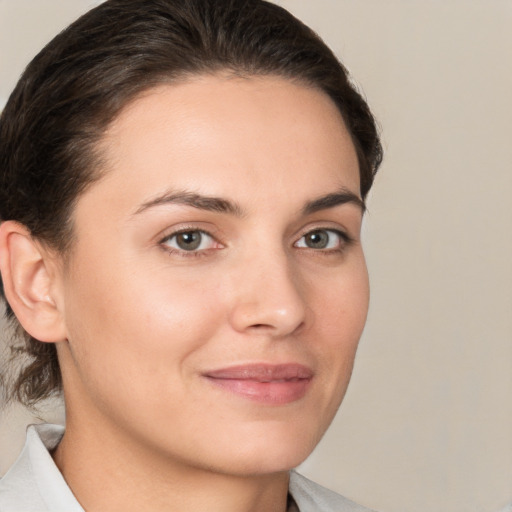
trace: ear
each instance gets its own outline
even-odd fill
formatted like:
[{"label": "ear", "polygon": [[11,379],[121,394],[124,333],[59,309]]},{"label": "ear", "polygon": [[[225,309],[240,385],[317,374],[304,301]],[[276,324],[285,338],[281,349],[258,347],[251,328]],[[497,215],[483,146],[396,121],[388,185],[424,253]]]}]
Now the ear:
[{"label": "ear", "polygon": [[58,342],[66,339],[66,333],[62,313],[57,305],[56,297],[57,289],[57,263],[55,259],[42,245],[32,238],[28,229],[21,224],[14,221],[5,221],[0,226],[0,269],[6,298],[23,328],[33,337],[43,342]]}]

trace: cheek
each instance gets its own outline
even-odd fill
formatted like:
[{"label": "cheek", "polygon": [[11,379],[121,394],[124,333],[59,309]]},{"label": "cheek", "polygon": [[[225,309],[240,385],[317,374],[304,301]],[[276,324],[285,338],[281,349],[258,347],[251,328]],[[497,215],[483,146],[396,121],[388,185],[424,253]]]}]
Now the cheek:
[{"label": "cheek", "polygon": [[316,338],[323,340],[315,345],[324,368],[328,368],[326,380],[330,381],[324,385],[331,389],[331,395],[334,402],[341,401],[350,377],[357,348],[366,321],[369,299],[369,287],[367,271],[362,256],[335,279],[326,284],[321,288],[317,287],[311,305],[314,313]]},{"label": "cheek", "polygon": [[368,275],[364,258],[361,252],[359,257],[355,258],[337,275],[333,275],[319,283],[314,283],[309,286],[315,289],[311,294],[314,303],[310,305],[314,311],[316,320],[326,331],[326,338],[331,340],[335,343],[339,343],[343,340],[357,344],[365,323],[369,304],[369,288]]},{"label": "cheek", "polygon": [[[103,389],[109,389],[104,380],[109,380],[110,389],[114,390],[122,385],[129,388],[131,392],[143,396],[152,388],[159,390],[174,383],[188,357],[212,337],[222,316],[219,311],[221,307],[215,288],[202,280],[192,281],[166,269],[145,268],[140,264],[134,272],[130,265],[123,267],[103,258],[101,266],[94,269],[89,261],[84,263],[69,284],[70,295],[66,299],[66,317],[71,348],[80,371],[86,374],[82,380]],[[133,375],[139,376],[138,382],[144,383],[141,389],[132,389]]]}]

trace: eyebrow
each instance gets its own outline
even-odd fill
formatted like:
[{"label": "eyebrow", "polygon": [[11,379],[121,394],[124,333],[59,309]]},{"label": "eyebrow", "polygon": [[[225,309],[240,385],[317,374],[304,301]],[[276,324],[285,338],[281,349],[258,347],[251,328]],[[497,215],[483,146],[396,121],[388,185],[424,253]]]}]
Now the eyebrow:
[{"label": "eyebrow", "polygon": [[353,204],[361,209],[362,213],[364,214],[366,210],[366,206],[363,200],[354,193],[343,187],[341,190],[335,193],[331,193],[311,201],[305,205],[302,211],[303,215],[309,215],[319,211],[336,207],[345,204]]},{"label": "eyebrow", "polygon": [[[135,216],[153,207],[168,204],[180,204],[207,211],[229,214],[239,217],[243,217],[246,213],[240,205],[227,199],[211,196],[207,196],[192,192],[182,191],[173,191],[143,203],[135,212]],[[302,208],[302,215],[310,215],[319,211],[336,207],[347,203],[355,205],[361,209],[363,214],[366,210],[365,203],[356,194],[343,187],[339,192],[331,193],[310,201]]]},{"label": "eyebrow", "polygon": [[135,214],[139,214],[148,209],[157,206],[167,204],[180,204],[193,207],[202,210],[230,214],[240,217],[244,215],[243,209],[237,204],[229,200],[222,198],[202,195],[197,193],[182,191],[170,192],[144,203],[136,210]]}]

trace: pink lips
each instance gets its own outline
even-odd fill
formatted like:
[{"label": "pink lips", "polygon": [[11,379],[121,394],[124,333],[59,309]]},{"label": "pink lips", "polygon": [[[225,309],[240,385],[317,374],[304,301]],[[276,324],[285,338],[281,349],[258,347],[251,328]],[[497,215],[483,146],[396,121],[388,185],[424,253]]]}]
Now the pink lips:
[{"label": "pink lips", "polygon": [[257,364],[230,367],[207,372],[205,376],[212,384],[238,395],[264,404],[275,405],[283,405],[298,400],[304,396],[313,376],[312,370],[300,364],[283,364],[277,365]]}]

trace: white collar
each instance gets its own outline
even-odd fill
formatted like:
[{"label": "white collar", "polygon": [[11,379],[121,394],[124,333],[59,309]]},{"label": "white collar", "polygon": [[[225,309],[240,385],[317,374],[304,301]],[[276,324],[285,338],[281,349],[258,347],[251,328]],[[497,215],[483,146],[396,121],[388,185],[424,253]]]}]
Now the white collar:
[{"label": "white collar", "polygon": [[23,450],[15,463],[0,481],[0,503],[7,512],[18,510],[36,511],[47,510],[53,512],[84,512],[52,459],[50,453],[59,443],[64,433],[64,427],[58,425],[43,424],[28,426],[26,440]]}]

